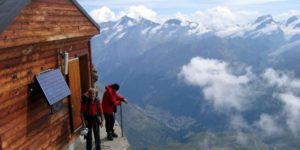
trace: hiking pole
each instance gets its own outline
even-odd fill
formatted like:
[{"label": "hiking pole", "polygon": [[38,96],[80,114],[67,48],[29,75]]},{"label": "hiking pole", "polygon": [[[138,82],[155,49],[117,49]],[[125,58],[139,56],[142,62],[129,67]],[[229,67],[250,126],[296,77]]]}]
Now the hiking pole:
[{"label": "hiking pole", "polygon": [[123,138],[123,125],[122,112],[122,104],[120,104],[120,109],[121,123],[121,135]]}]

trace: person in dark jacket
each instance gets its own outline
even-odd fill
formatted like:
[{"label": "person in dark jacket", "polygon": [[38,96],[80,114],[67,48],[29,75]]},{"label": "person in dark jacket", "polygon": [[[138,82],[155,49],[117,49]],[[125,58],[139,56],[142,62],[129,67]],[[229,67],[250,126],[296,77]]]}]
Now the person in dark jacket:
[{"label": "person in dark jacket", "polygon": [[83,121],[84,126],[88,128],[88,133],[86,137],[86,149],[88,150],[92,150],[92,131],[94,134],[95,142],[95,146],[96,150],[101,150],[100,135],[99,126],[101,126],[102,128],[103,117],[104,119],[103,114],[102,107],[100,101],[97,97],[97,92],[95,89],[91,88],[88,92],[88,96],[84,96],[82,97],[81,108],[81,117]]},{"label": "person in dark jacket", "polygon": [[107,85],[105,88],[106,92],[105,90],[102,101],[103,109],[105,120],[105,126],[107,134],[107,139],[112,141],[113,139],[113,137],[118,137],[118,136],[114,131],[113,127],[114,127],[115,120],[114,113],[116,109],[117,106],[121,104],[121,102],[123,102],[127,104],[127,100],[123,97],[118,94],[117,91],[119,90],[120,86],[117,84],[110,84],[112,85]]}]

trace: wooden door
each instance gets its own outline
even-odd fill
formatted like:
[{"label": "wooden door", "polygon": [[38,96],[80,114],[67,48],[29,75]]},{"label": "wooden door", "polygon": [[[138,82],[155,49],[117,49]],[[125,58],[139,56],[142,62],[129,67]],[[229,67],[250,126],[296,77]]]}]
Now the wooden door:
[{"label": "wooden door", "polygon": [[80,72],[81,82],[81,89],[82,93],[84,93],[88,92],[89,88],[91,87],[90,80],[90,74],[89,76],[90,72],[88,62],[88,55],[82,55],[84,56],[80,56],[79,59]]},{"label": "wooden door", "polygon": [[81,99],[81,85],[80,76],[79,61],[78,59],[74,59],[69,61],[69,84],[71,92],[70,109],[72,128],[72,129],[74,132],[81,127],[81,123],[82,123],[80,115]]}]

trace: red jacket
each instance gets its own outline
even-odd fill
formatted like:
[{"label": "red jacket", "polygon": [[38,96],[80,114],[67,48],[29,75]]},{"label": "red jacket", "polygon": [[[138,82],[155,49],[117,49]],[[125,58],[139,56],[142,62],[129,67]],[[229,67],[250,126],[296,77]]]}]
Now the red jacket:
[{"label": "red jacket", "polygon": [[91,99],[87,97],[83,97],[83,99],[81,103],[81,112],[82,112],[90,116],[95,116],[98,114],[96,113],[101,113],[100,115],[104,112],[102,112],[103,110],[101,104],[99,100],[92,101]]},{"label": "red jacket", "polygon": [[120,105],[122,103],[120,102],[124,100],[124,97],[123,97],[119,95],[118,94],[114,89],[112,89],[111,85],[109,85],[105,87],[106,90],[103,96],[102,103],[103,112],[109,114],[113,114],[114,111],[116,106]]}]

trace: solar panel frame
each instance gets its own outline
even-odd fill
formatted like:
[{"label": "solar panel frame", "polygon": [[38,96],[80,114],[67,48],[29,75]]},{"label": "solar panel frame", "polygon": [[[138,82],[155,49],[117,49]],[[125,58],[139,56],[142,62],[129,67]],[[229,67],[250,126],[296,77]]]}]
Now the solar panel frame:
[{"label": "solar panel frame", "polygon": [[55,69],[36,75],[36,79],[49,105],[52,105],[66,97],[72,94],[62,74],[60,69]]}]

